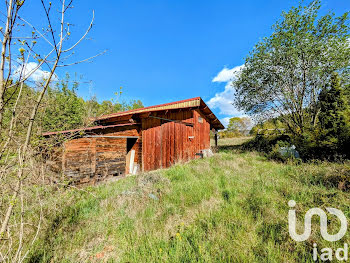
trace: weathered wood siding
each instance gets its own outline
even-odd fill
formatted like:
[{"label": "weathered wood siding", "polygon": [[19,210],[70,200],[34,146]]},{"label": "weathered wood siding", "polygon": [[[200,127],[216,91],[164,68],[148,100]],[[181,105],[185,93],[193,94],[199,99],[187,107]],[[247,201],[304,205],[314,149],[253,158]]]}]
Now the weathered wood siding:
[{"label": "weathered wood siding", "polygon": [[95,136],[103,136],[105,137],[87,137],[70,140],[65,143],[62,161],[62,169],[64,173],[78,183],[88,183],[97,181],[108,176],[129,174],[129,165],[125,165],[129,162],[130,155],[127,151],[127,142],[128,138],[113,138],[105,136],[128,136],[138,137],[131,149],[135,151],[135,155],[134,162],[139,165],[142,170],[147,171],[162,168],[166,168],[179,161],[186,161],[200,157],[195,153],[199,153],[203,150],[210,148],[210,124],[203,113],[198,110],[177,110],[162,112],[156,112],[140,118],[141,126],[136,125],[119,128],[109,128],[104,130],[99,133],[89,134]]},{"label": "weathered wood siding", "polygon": [[63,155],[62,162],[62,169],[65,175],[78,180],[85,177],[89,177],[94,174],[95,168],[95,139],[87,138],[80,138],[69,141],[65,142]]},{"label": "weathered wood siding", "polygon": [[[194,110],[194,129],[195,139],[194,137],[195,143],[195,152],[199,152],[202,150],[209,149],[210,147],[210,124],[204,115],[198,110]],[[201,121],[199,120],[201,117]]]},{"label": "weathered wood siding", "polygon": [[[201,112],[196,110],[189,110],[185,111],[168,112],[167,114],[158,114],[156,117],[185,122],[193,124],[193,127],[177,122],[171,122],[150,117],[142,119],[142,130],[143,170],[146,171],[168,167],[177,162],[182,160],[186,161],[190,159],[197,158],[196,153],[200,153],[202,150],[210,148],[210,125]],[[200,116],[202,118],[201,122],[198,122]]]},{"label": "weathered wood siding", "polygon": [[97,181],[105,177],[112,175],[121,175],[125,173],[126,139],[112,138],[82,138],[69,141],[65,143],[63,158],[63,173],[77,183],[86,183],[92,181]]},{"label": "weathered wood siding", "polygon": [[110,175],[116,176],[125,174],[125,166],[126,162],[125,158],[126,152],[126,139],[116,138],[96,138],[95,163],[96,161],[95,168],[95,176],[100,177],[106,177]]},{"label": "weathered wood siding", "polygon": [[[63,173],[77,183],[88,183],[97,181],[109,176],[124,175],[127,171],[126,165],[127,143],[127,138],[95,137],[83,137],[65,142],[62,163],[62,169]],[[139,128],[134,127],[130,129],[123,128],[118,131],[114,129],[102,131],[104,133],[94,134],[94,136],[140,136]],[[132,149],[135,150],[135,160],[141,167],[141,152],[141,137],[136,142]]]},{"label": "weathered wood siding", "polygon": [[210,148],[210,127],[216,130],[225,128],[214,114],[200,97],[127,111],[105,115],[95,120],[95,126],[72,130],[43,133],[47,137],[54,136],[59,134],[67,137],[76,135],[83,138],[73,139],[66,142],[62,151],[56,151],[52,158],[48,160],[53,170],[64,173],[78,182],[89,182],[98,180],[106,176],[133,173],[139,169],[146,171],[168,167],[177,162],[198,158],[203,151]]},{"label": "weathered wood siding", "polygon": [[108,132],[103,134],[109,136],[136,136],[140,137],[136,140],[136,142],[132,148],[132,150],[135,150],[135,159],[134,161],[142,167],[142,137],[141,128],[135,125],[134,127],[130,128],[125,128],[121,130],[117,131],[106,131]]}]

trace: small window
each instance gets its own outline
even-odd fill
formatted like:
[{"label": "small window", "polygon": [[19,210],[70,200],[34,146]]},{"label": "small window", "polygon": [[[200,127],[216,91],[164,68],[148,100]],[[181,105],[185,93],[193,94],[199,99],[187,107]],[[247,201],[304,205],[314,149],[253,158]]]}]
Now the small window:
[{"label": "small window", "polygon": [[203,118],[202,117],[198,117],[198,123],[203,123]]}]

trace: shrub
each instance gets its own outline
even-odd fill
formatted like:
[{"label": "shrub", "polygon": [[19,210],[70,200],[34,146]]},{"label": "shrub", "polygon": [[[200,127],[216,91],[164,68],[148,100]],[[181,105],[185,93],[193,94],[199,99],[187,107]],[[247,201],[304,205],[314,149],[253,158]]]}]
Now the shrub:
[{"label": "shrub", "polygon": [[289,145],[291,145],[291,139],[289,135],[282,135],[270,136],[258,135],[251,140],[243,144],[242,147],[245,150],[254,150],[260,152],[266,153],[266,154],[270,153],[278,142],[281,144],[283,142]]}]

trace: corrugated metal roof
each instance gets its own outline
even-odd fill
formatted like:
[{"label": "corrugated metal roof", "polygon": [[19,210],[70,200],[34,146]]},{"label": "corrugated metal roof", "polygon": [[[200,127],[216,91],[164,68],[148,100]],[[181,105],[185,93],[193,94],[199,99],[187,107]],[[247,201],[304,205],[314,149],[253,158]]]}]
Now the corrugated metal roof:
[{"label": "corrugated metal roof", "polygon": [[201,98],[199,97],[195,97],[197,98],[194,98],[163,104],[152,106],[122,112],[104,115],[96,119],[96,121],[103,120],[115,117],[123,116],[131,114],[136,114],[153,111],[157,110],[157,111],[161,110],[165,110],[183,108],[194,107],[198,107],[200,106]]},{"label": "corrugated metal roof", "polygon": [[[224,127],[214,114],[199,96],[194,98],[188,99],[169,103],[152,106],[116,113],[101,116],[94,121],[97,122],[102,122],[112,118],[116,118],[128,115],[139,114],[147,112],[167,110],[175,109],[192,108],[197,108],[201,110],[206,115],[210,122],[212,126],[216,129],[224,129]],[[127,124],[107,125],[100,125],[92,127],[89,127],[78,129],[62,131],[48,132],[43,133],[43,136],[47,136],[61,134],[72,133],[82,131],[87,131],[117,127],[135,125],[135,123],[125,123]]]},{"label": "corrugated metal roof", "polygon": [[215,129],[224,129],[224,127],[214,114],[200,97],[193,98],[169,103],[152,106],[142,108],[133,110],[110,114],[101,116],[94,121],[98,122],[103,121],[113,118],[117,118],[123,116],[143,113],[155,111],[169,110],[171,109],[194,108],[199,107],[208,118]]}]

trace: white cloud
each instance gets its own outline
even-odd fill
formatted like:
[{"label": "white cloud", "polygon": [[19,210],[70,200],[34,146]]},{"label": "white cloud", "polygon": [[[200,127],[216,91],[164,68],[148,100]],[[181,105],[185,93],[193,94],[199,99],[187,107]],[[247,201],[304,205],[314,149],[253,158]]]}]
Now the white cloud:
[{"label": "white cloud", "polygon": [[225,68],[220,72],[218,74],[211,82],[227,82],[224,91],[215,94],[215,96],[209,100],[207,104],[211,108],[217,108],[220,110],[219,114],[234,116],[243,115],[243,112],[236,109],[233,105],[235,94],[235,90],[232,85],[232,81],[236,76],[237,73],[242,69],[243,65],[237,66],[231,69]]},{"label": "white cloud", "polygon": [[213,109],[219,109],[219,114],[228,116],[221,119],[220,120],[225,127],[227,127],[230,118],[235,117],[240,117],[245,116],[244,112],[240,111],[233,105],[235,94],[235,90],[232,84],[232,82],[243,67],[245,65],[240,65],[230,69],[226,67],[223,68],[211,82],[226,82],[225,86],[224,91],[214,94],[216,95],[210,99],[207,103],[208,106]]},{"label": "white cloud", "polygon": [[[43,70],[40,68],[38,68],[30,75],[29,79],[34,81],[36,82],[41,81],[44,79],[48,78],[50,73],[51,72]],[[35,69],[38,65],[38,63],[34,62],[30,62],[25,65],[22,75],[22,78],[24,78],[28,76],[34,68]],[[22,68],[21,66],[20,66],[15,69],[14,77],[16,78],[19,78]],[[55,73],[52,77],[51,81],[57,81],[58,79],[58,77]]]},{"label": "white cloud", "polygon": [[209,100],[207,104],[211,108],[215,109],[216,108],[220,110],[219,114],[228,115],[241,115],[242,113],[233,106],[233,103],[235,94],[234,87],[233,87],[231,82],[228,82],[225,87],[225,90],[221,92],[215,94],[215,96]]},{"label": "white cloud", "polygon": [[241,66],[237,66],[231,69],[229,69],[226,67],[225,67],[218,73],[216,77],[213,78],[212,82],[227,82],[231,81],[235,78],[237,73],[239,73],[242,68],[245,65],[239,65]]}]

